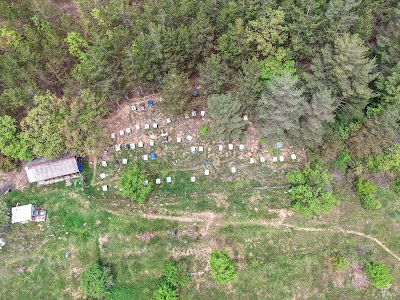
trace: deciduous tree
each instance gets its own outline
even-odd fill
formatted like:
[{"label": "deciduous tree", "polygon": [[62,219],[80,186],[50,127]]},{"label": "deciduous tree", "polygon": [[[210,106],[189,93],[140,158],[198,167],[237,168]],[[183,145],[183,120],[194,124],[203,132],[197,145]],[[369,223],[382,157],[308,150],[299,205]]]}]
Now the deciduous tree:
[{"label": "deciduous tree", "polygon": [[139,204],[143,204],[148,196],[152,189],[152,185],[150,182],[146,185],[145,183],[146,177],[140,169],[138,164],[134,164],[133,168],[123,173],[120,180],[119,185],[122,190],[121,195],[129,197],[133,201]]},{"label": "deciduous tree", "polygon": [[[0,116],[0,152],[9,157],[26,161],[31,160],[33,158],[31,150],[31,145],[17,129],[15,125],[15,120],[11,117],[6,115],[4,116]],[[7,158],[3,158],[3,161]]]},{"label": "deciduous tree", "polygon": [[22,122],[22,127],[25,140],[31,144],[33,153],[36,156],[41,156],[47,158],[53,158],[58,156],[65,152],[66,147],[64,138],[61,133],[64,116],[61,109],[63,106],[62,100],[54,95],[49,93],[43,96],[35,96],[34,101],[36,105],[27,115]]},{"label": "deciduous tree", "polygon": [[265,7],[264,11],[262,16],[255,20],[249,21],[247,29],[247,41],[251,47],[255,47],[259,56],[264,57],[275,54],[279,46],[280,46],[286,41],[287,37],[287,27],[284,21],[284,12],[281,8],[273,9],[269,7]]},{"label": "deciduous tree", "polygon": [[292,187],[290,194],[292,201],[291,205],[294,210],[309,217],[316,215],[326,214],[330,212],[334,206],[339,205],[339,200],[332,194],[331,179],[326,170],[323,170],[321,166],[317,165],[313,166],[307,165],[302,172],[297,170],[292,171],[287,174],[287,178]]}]

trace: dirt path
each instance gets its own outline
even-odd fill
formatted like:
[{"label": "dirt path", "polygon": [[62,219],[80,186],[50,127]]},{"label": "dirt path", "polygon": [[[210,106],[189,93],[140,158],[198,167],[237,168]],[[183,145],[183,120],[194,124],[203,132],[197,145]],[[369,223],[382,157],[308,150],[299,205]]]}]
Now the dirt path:
[{"label": "dirt path", "polygon": [[[288,228],[299,231],[314,232],[327,232],[339,234],[354,235],[373,241],[400,263],[400,257],[392,251],[385,245],[375,237],[353,230],[345,230],[345,229],[336,227],[332,228],[325,228],[303,227],[285,223],[286,218],[294,213],[293,212],[285,209],[278,209],[274,210],[270,209],[267,211],[273,213],[278,213],[278,218],[274,220],[270,221],[261,220],[259,221],[233,222],[223,223],[223,225],[232,225],[236,226],[241,225],[256,225],[274,227],[278,228],[281,227]],[[171,216],[148,214],[144,214],[143,217],[151,219],[161,219],[180,222],[186,222],[190,223],[199,222],[204,222],[205,226],[201,231],[202,236],[206,236],[210,234],[210,229],[212,225],[218,227],[222,226],[222,222],[215,222],[219,218],[218,214],[211,212],[206,212],[202,213],[197,213],[184,216]]]}]

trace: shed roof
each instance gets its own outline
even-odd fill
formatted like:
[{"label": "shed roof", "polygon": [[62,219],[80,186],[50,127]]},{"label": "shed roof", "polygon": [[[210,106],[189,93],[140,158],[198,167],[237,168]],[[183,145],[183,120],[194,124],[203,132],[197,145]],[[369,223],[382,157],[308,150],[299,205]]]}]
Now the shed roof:
[{"label": "shed roof", "polygon": [[32,220],[32,204],[28,204],[28,205],[19,206],[15,207],[12,207],[12,214],[11,221],[13,224],[16,223],[25,223]]},{"label": "shed roof", "polygon": [[43,181],[62,176],[73,174],[79,172],[78,166],[75,157],[72,157],[65,158],[52,160],[38,159],[31,162],[26,165],[25,169],[30,183],[31,182],[36,182]]}]

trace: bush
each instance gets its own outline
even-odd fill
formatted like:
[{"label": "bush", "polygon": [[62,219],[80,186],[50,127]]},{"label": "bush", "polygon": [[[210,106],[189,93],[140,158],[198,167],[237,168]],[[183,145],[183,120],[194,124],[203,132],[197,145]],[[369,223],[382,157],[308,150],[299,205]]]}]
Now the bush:
[{"label": "bush", "polygon": [[302,185],[306,184],[306,178],[303,173],[299,170],[292,170],[294,171],[290,171],[287,175],[287,179],[291,185]]},{"label": "bush", "polygon": [[380,202],[378,199],[371,195],[369,195],[361,198],[361,201],[362,207],[368,210],[377,210],[381,208],[382,207]]},{"label": "bush", "polygon": [[160,280],[160,283],[156,290],[154,291],[152,299],[155,300],[174,300],[179,298],[177,290],[188,283],[188,278],[187,274],[184,270],[183,265],[173,261],[165,264],[163,268],[163,274]]},{"label": "bush", "polygon": [[340,152],[336,159],[334,163],[334,165],[339,171],[344,172],[352,161],[352,159],[349,153],[345,151],[341,151],[343,152]]},{"label": "bush", "polygon": [[178,300],[179,298],[178,294],[176,290],[176,289],[165,283],[161,283],[160,285],[153,294],[153,296],[152,300]]},{"label": "bush", "polygon": [[356,183],[355,188],[358,194],[363,196],[367,196],[372,194],[376,192],[376,187],[373,181],[367,180],[363,178],[360,178]]},{"label": "bush", "polygon": [[317,215],[329,213],[333,207],[339,204],[339,200],[335,197],[331,191],[331,179],[326,171],[322,170],[321,166],[317,165],[313,167],[307,165],[303,171],[295,170],[289,172],[286,177],[292,187],[290,194],[292,201],[291,205],[294,210],[307,216]]},{"label": "bush", "polygon": [[331,256],[331,260],[333,267],[334,271],[337,271],[341,269],[345,269],[344,270],[348,268],[348,262],[346,258],[337,251],[334,251]]},{"label": "bush", "polygon": [[227,250],[223,249],[219,252],[213,249],[210,257],[210,264],[212,272],[212,275],[215,279],[217,284],[224,284],[233,281],[237,277],[237,273],[235,265],[233,260],[231,259]]},{"label": "bush", "polygon": [[209,127],[205,125],[201,125],[199,128],[199,131],[200,135],[204,136],[208,133],[209,129]]},{"label": "bush", "polygon": [[95,262],[89,265],[81,275],[80,280],[80,286],[85,295],[92,298],[99,299],[103,298],[107,295],[107,291],[108,291],[112,284],[113,277],[112,277],[110,268],[99,264]]},{"label": "bush", "polygon": [[396,144],[385,151],[385,153],[382,153],[369,157],[367,161],[367,166],[369,170],[374,171],[389,171],[400,172],[400,144]]},{"label": "bush", "polygon": [[362,207],[368,210],[376,210],[381,208],[381,204],[380,202],[374,195],[376,191],[376,187],[373,181],[367,180],[363,178],[361,178],[356,182],[355,187],[355,189],[361,200]]},{"label": "bush", "polygon": [[259,143],[258,141],[259,145],[264,145],[268,142],[267,141],[265,137],[260,137],[259,139]]},{"label": "bush", "polygon": [[399,197],[400,195],[400,178],[396,180],[395,180],[392,185],[392,189]]},{"label": "bush", "polygon": [[140,170],[138,164],[135,164],[132,169],[127,171],[122,174],[120,181],[120,187],[122,190],[121,194],[130,198],[139,204],[143,204],[152,189],[152,183],[148,183],[147,187],[144,183],[146,177]]},{"label": "bush", "polygon": [[0,153],[0,171],[7,172],[13,171],[13,170],[17,169],[18,165],[18,160],[15,159],[8,156],[4,155]]},{"label": "bush", "polygon": [[279,149],[274,149],[273,151],[273,155],[276,156],[280,155],[281,150]]},{"label": "bush", "polygon": [[390,274],[390,270],[383,264],[382,263],[370,262],[366,267],[365,271],[367,276],[375,287],[382,289],[388,288],[391,283],[393,279],[392,275]]}]

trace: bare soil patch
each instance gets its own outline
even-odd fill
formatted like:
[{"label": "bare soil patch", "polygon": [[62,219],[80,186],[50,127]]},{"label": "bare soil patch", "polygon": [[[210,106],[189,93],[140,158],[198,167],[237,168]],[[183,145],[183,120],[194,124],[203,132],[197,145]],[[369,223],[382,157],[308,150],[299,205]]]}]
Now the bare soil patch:
[{"label": "bare soil patch", "polygon": [[108,241],[108,235],[100,235],[98,239],[100,251],[103,251],[104,250],[103,247],[107,242],[108,244],[109,239]]},{"label": "bare soil patch", "polygon": [[360,290],[366,288],[369,282],[368,278],[365,274],[362,265],[358,264],[354,263],[356,264],[350,264],[349,268],[350,274],[350,275],[352,278],[352,285],[358,290]]},{"label": "bare soil patch", "polygon": [[17,171],[14,171],[7,173],[0,172],[0,194],[4,193],[6,190],[11,189],[18,189],[22,190],[23,189],[29,184],[28,179],[28,178],[24,169],[25,164],[21,165],[21,170]]},{"label": "bare soil patch", "polygon": [[147,243],[149,243],[151,240],[156,234],[149,232],[145,231],[147,232],[144,232],[136,236],[139,238],[139,239]]}]

